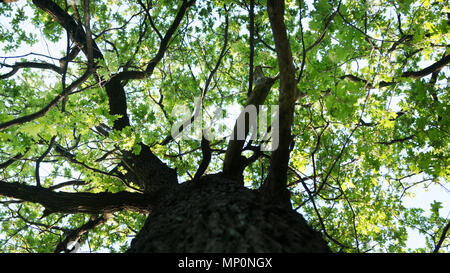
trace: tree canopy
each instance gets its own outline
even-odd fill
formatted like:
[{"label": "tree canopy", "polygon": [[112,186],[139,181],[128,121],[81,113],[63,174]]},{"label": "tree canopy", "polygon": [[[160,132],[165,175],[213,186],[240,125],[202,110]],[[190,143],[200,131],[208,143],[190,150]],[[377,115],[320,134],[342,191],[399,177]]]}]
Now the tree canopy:
[{"label": "tree canopy", "polygon": [[[442,202],[435,201],[429,210],[405,206],[404,201],[417,187],[439,185],[445,192],[449,179],[449,100],[448,83],[450,56],[450,7],[447,1],[412,0],[398,1],[314,0],[308,1],[246,0],[183,1],[151,0],[20,0],[14,3],[0,3],[0,252],[59,252],[70,248],[70,242],[76,242],[89,251],[124,252],[144,223],[160,183],[171,177],[181,183],[205,174],[223,172],[233,178],[242,179],[247,188],[263,189],[269,200],[279,200],[287,188],[292,207],[303,215],[313,228],[322,232],[332,251],[355,252],[448,252],[450,220],[442,212]],[[248,105],[279,106],[279,144],[275,152],[260,149],[267,139],[256,139],[238,142],[229,140],[239,108]],[[426,244],[415,250],[405,245],[411,228],[425,235]],[[217,135],[211,139],[184,126],[197,120]],[[144,175],[146,167],[137,163],[144,160],[155,165]],[[183,131],[184,137],[173,136],[173,128]],[[266,92],[260,98],[257,90],[260,86]],[[179,112],[182,105],[189,111]]]}]

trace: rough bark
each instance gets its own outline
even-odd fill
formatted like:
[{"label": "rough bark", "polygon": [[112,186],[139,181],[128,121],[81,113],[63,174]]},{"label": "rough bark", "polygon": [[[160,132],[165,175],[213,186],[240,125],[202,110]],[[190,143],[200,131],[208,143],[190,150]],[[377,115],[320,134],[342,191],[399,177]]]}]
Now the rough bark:
[{"label": "rough bark", "polygon": [[310,228],[302,216],[291,209],[272,205],[262,201],[259,192],[248,189],[234,181],[217,174],[205,176],[197,181],[181,184],[161,198],[153,210],[142,229],[133,241],[128,252],[200,252],[204,253],[251,252],[261,253],[268,252],[331,252],[319,233]]}]

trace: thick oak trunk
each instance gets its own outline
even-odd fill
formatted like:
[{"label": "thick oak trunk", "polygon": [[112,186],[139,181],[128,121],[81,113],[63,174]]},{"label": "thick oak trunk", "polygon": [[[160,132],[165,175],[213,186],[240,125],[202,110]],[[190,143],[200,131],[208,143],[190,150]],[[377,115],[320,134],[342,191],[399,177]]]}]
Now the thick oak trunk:
[{"label": "thick oak trunk", "polygon": [[291,209],[273,206],[264,203],[258,192],[247,189],[235,181],[224,178],[219,175],[208,175],[197,181],[182,184],[171,190],[161,198],[139,233],[133,241],[128,252],[258,252],[330,252],[329,248],[319,233],[310,228],[302,216]]}]

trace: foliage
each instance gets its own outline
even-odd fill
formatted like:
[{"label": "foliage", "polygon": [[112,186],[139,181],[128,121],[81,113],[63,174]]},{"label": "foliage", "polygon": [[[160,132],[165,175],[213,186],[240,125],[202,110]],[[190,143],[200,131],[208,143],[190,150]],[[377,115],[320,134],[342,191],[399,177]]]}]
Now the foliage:
[{"label": "foliage", "polygon": [[[303,214],[315,228],[322,231],[334,251],[355,252],[428,252],[434,250],[449,219],[439,213],[442,206],[439,202],[433,203],[429,212],[422,209],[405,207],[403,201],[417,187],[433,184],[448,187],[449,173],[449,121],[448,62],[431,73],[416,75],[408,72],[420,72],[449,56],[450,8],[446,1],[363,1],[349,0],[343,1],[316,0],[312,1],[287,1],[285,18],[301,91],[306,93],[296,104],[288,182],[294,208]],[[222,109],[231,115],[237,104],[243,106],[247,98],[249,60],[248,1],[198,1],[190,8],[169,44],[167,51],[151,76],[127,82],[125,86],[130,126],[119,131],[111,129],[118,116],[109,114],[108,97],[99,78],[106,81],[117,73],[130,70],[143,70],[158,51],[161,39],[168,30],[180,7],[172,1],[134,1],[98,0],[90,2],[90,23],[93,36],[105,58],[99,62],[95,73],[43,116],[0,131],[0,183],[18,182],[36,186],[38,174],[42,187],[69,192],[104,192],[135,191],[109,173],[120,161],[120,150],[131,150],[138,155],[141,150],[141,142],[151,147],[153,153],[178,172],[180,182],[192,179],[201,159],[200,139],[177,139],[162,146],[178,117],[170,115],[177,105],[186,105],[192,110],[218,60],[228,30],[226,52],[203,100],[203,115],[213,115],[214,109]],[[39,111],[86,71],[87,58],[81,53],[68,64],[67,72],[57,73],[50,69],[23,68],[10,77],[5,76],[19,62],[43,62],[59,66],[58,60],[76,46],[69,40],[63,27],[30,1],[0,6],[0,41],[2,45],[0,123]],[[85,214],[44,213],[43,206],[0,196],[1,252],[51,252],[68,233],[88,222],[93,217]],[[145,215],[127,211],[113,213],[109,220],[83,235],[83,249],[90,251],[123,251],[143,224]],[[279,72],[265,1],[255,1],[255,65],[264,65],[264,73],[272,78]],[[248,187],[258,187],[268,173],[270,152],[245,169],[244,178]],[[208,173],[220,172],[227,140],[211,140],[213,155]],[[426,236],[428,242],[421,249],[411,250],[406,247],[410,227],[416,229]],[[71,1],[53,0],[68,13],[83,20],[83,6],[72,7]],[[265,101],[266,105],[278,104],[278,81]],[[447,236],[440,250],[447,251],[450,241]],[[110,131],[110,135],[101,134],[100,128]],[[138,2],[150,7],[146,12]],[[66,181],[68,186],[55,187]]]}]

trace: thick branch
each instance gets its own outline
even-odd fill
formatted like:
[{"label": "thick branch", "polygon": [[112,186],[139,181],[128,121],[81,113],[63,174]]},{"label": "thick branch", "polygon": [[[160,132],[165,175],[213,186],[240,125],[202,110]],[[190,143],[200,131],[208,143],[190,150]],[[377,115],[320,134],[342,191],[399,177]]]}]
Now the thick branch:
[{"label": "thick branch", "polygon": [[[128,71],[112,76],[110,80],[105,84],[105,88],[108,98],[110,114],[120,116],[113,124],[113,130],[121,130],[130,125],[130,123],[127,112],[127,104],[126,95],[122,81],[135,78],[135,73],[145,77],[151,75],[156,65],[161,61],[168,46],[170,40],[176,31],[182,20],[187,10],[195,1],[184,1],[169,29],[160,44],[160,47],[156,55],[147,66],[145,72],[139,72]],[[128,181],[140,185],[147,191],[157,192],[164,184],[173,184],[177,183],[176,172],[170,168],[160,160],[150,151],[149,147],[141,143],[141,155],[135,155],[127,151],[124,152],[124,158],[120,164],[129,172],[123,178]],[[77,23],[71,16],[52,1],[42,0],[32,0],[36,5],[47,13],[67,31],[70,37],[74,42],[84,53],[88,58],[88,63],[89,67],[96,68],[97,63],[92,63],[92,59],[102,59],[104,58],[97,45],[90,35],[88,1],[84,1],[85,10],[84,21],[86,32],[82,29],[81,22]],[[112,172],[115,177],[121,177],[113,172]]]},{"label": "thick branch", "polygon": [[[241,155],[246,139],[250,131],[251,122],[253,123],[256,121],[250,121],[248,116],[244,110],[239,116],[236,122],[229,142],[224,161],[223,170],[224,175],[230,178],[238,181],[242,179],[242,174],[245,167],[245,159]],[[271,78],[265,77],[262,75],[263,77],[255,81],[255,87],[251,93],[245,108],[246,109],[250,106],[254,106],[257,112],[259,110],[259,106],[263,105],[270,90],[278,77]],[[243,123],[244,133],[237,131],[242,128],[242,122]],[[257,128],[253,128],[254,132]]]},{"label": "thick branch", "polygon": [[36,162],[35,173],[36,184],[39,188],[41,186],[40,179],[40,173],[39,175],[40,169],[40,165],[41,163],[50,152],[55,142],[55,136],[53,136],[48,146],[48,147],[41,156],[40,155]]},{"label": "thick branch", "polygon": [[424,77],[436,71],[438,71],[450,63],[450,54],[446,54],[448,55],[443,56],[440,60],[425,68],[419,71],[409,71],[405,72],[400,76],[403,77],[408,77],[413,78],[415,79]]},{"label": "thick branch", "polygon": [[[104,59],[104,58],[97,44],[91,39],[91,35],[88,35],[90,31],[88,27],[86,34],[81,25],[77,24],[75,20],[65,11],[52,1],[44,0],[33,0],[33,3],[48,14],[67,31],[71,39],[84,53],[88,59],[88,65],[93,68],[96,64],[91,60],[96,59]],[[126,95],[124,89],[119,80],[112,78],[105,86],[109,101],[109,113],[112,115],[117,115],[121,116],[114,122],[114,129],[121,130],[130,124],[127,113]],[[85,18],[85,24],[88,25],[89,18]]]},{"label": "thick branch", "polygon": [[295,70],[293,63],[293,59],[284,19],[285,2],[281,0],[267,0],[267,9],[274,39],[280,75],[279,115],[279,136],[273,136],[273,138],[279,137],[278,143],[279,143],[278,149],[273,152],[270,165],[268,176],[261,189],[264,196],[270,201],[283,204],[283,205],[290,206],[289,202],[290,198],[286,186],[289,157],[290,152],[289,147],[292,140],[291,133],[291,127],[293,120],[295,104],[298,94],[298,90],[296,85]]},{"label": "thick branch", "polygon": [[[47,13],[57,22],[63,27],[65,28],[71,38],[83,51],[88,57],[89,63],[91,63],[92,59],[103,58],[103,56],[95,43],[87,42],[87,37],[82,27],[77,24],[69,14],[52,1],[46,0],[33,0],[33,3]],[[48,104],[43,108],[35,113],[14,119],[4,123],[0,124],[0,131],[15,125],[22,124],[33,120],[43,116],[46,114],[60,102],[71,92],[86,80],[93,73],[92,66],[90,64],[85,73],[78,79],[73,82],[70,86],[66,88]],[[37,66],[37,62],[32,65]],[[43,65],[47,68],[48,65]],[[89,50],[90,46],[93,48]]]},{"label": "thick branch", "polygon": [[198,180],[205,172],[206,171],[211,160],[212,152],[211,153],[210,141],[203,134],[201,142],[202,158],[202,159],[196,172],[194,176],[194,180]]},{"label": "thick branch", "polygon": [[110,112],[111,115],[120,115],[121,117],[115,121],[113,128],[117,130],[120,130],[130,125],[127,113],[126,95],[123,87],[120,81],[125,81],[135,79],[143,79],[150,76],[156,66],[162,59],[168,47],[169,42],[180,24],[184,16],[188,9],[195,1],[183,1],[183,2],[174,20],[161,41],[159,49],[157,53],[148,64],[145,71],[123,71],[113,76],[105,86],[109,100]]},{"label": "thick branch", "polygon": [[[72,17],[55,3],[50,0],[33,0],[34,4],[48,14],[69,33],[71,39],[88,57],[88,46],[86,40],[86,35],[81,25],[78,25]],[[93,42],[93,59],[103,59],[101,52],[97,45]]]},{"label": "thick branch", "polygon": [[[105,87],[109,102],[109,113],[112,115],[119,115],[120,117],[114,123],[113,129],[120,130],[130,125],[130,122],[127,113],[127,107],[125,90],[121,82],[122,80],[137,79],[142,79],[152,74],[153,70],[163,57],[171,38],[181,22],[187,10],[195,1],[184,1],[178,12],[174,21],[160,43],[160,47],[155,57],[149,63],[145,71],[126,71],[116,74],[106,83]],[[87,36],[81,25],[76,22],[71,16],[52,1],[46,0],[33,0],[33,3],[47,13],[67,31],[72,40],[85,54],[90,60],[90,54],[93,59],[102,59],[104,58],[95,41],[90,39],[88,23],[88,14],[86,13],[85,23],[88,34]]]},{"label": "thick branch", "polygon": [[155,203],[155,195],[133,193],[124,191],[115,193],[104,192],[100,193],[79,193],[57,192],[41,187],[27,185],[20,183],[11,183],[0,181],[0,195],[29,202],[42,204],[49,213],[78,213],[97,214],[110,213],[123,210],[129,210],[148,214]]}]

